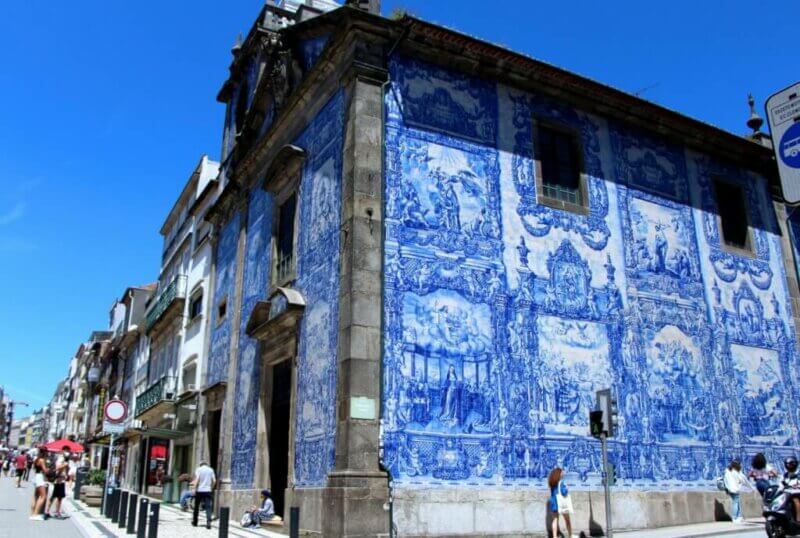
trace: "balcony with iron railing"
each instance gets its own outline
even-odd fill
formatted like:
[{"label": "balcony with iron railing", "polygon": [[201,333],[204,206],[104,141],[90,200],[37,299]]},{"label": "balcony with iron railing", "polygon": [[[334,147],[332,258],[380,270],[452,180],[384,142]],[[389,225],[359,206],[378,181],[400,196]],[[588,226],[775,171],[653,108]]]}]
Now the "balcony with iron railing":
[{"label": "balcony with iron railing", "polygon": [[134,416],[140,420],[145,420],[150,417],[155,416],[161,410],[163,411],[165,407],[169,407],[174,402],[177,395],[176,384],[176,378],[172,376],[166,376],[161,378],[137,396]]},{"label": "balcony with iron railing", "polygon": [[163,321],[170,318],[167,314],[182,312],[186,296],[187,279],[186,275],[176,275],[159,296],[156,301],[152,303],[146,314],[145,325],[145,330],[148,334]]}]

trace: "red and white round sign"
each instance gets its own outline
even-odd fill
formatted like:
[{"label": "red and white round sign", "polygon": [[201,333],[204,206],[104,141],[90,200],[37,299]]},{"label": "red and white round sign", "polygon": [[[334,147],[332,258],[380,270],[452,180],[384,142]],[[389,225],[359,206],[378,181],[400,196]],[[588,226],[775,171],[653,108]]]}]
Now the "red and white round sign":
[{"label": "red and white round sign", "polygon": [[124,421],[128,414],[128,407],[126,403],[121,400],[114,399],[107,402],[104,407],[104,413],[106,420],[112,423],[119,423]]}]

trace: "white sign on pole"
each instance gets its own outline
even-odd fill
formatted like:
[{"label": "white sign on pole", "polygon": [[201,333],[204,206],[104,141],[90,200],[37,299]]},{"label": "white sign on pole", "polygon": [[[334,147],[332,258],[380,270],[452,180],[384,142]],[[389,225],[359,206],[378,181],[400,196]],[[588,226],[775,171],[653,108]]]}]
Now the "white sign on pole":
[{"label": "white sign on pole", "polygon": [[125,429],[125,423],[114,423],[104,420],[103,425],[103,432],[107,434],[115,434],[117,435],[123,433]]},{"label": "white sign on pole", "polygon": [[775,94],[768,99],[765,106],[782,188],[786,202],[792,204],[800,202],[800,82],[799,82]]}]

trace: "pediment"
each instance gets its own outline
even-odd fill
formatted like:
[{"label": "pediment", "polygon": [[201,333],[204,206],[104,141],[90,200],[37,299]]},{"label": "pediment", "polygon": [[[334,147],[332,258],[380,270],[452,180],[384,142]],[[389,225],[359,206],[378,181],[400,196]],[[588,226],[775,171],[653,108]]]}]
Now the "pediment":
[{"label": "pediment", "polygon": [[267,301],[259,301],[252,310],[245,329],[248,336],[260,340],[270,340],[281,334],[295,331],[299,326],[299,322],[302,317],[306,304],[304,297],[299,291],[286,287],[277,287]]}]

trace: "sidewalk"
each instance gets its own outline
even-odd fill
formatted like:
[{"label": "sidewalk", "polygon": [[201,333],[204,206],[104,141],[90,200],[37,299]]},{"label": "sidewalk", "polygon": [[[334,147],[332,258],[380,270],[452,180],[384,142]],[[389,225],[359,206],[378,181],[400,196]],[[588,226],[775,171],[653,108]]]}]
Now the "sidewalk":
[{"label": "sidewalk", "polygon": [[690,525],[633,531],[615,531],[613,534],[622,538],[694,538],[706,536],[732,535],[759,532],[764,533],[764,522],[762,518],[746,519],[742,524],[735,524],[731,522],[715,522]]},{"label": "sidewalk", "polygon": [[[158,534],[158,538],[217,538],[219,534],[218,520],[212,521],[212,529],[205,529],[205,514],[201,512],[199,524],[196,528],[191,525],[192,514],[181,510],[170,505],[162,503],[160,508]],[[101,515],[98,507],[87,507],[84,503],[69,499],[65,504],[69,505],[73,521],[79,525],[89,538],[131,538],[126,533],[126,529],[120,528],[108,518]],[[245,529],[238,524],[239,517],[232,514],[229,526],[229,536],[239,538],[286,538],[286,535],[262,529]],[[151,498],[150,501],[159,502]]]}]

